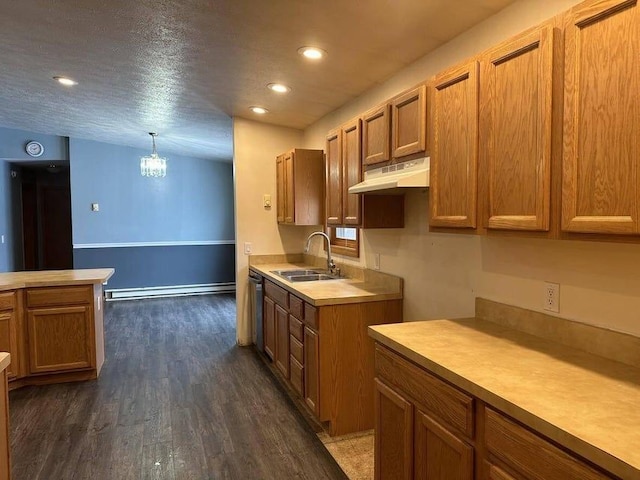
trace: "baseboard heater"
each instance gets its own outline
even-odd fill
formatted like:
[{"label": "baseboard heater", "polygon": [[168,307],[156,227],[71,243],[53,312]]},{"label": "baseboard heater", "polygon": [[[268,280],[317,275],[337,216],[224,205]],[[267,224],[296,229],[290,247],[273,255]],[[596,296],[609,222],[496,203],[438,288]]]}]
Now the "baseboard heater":
[{"label": "baseboard heater", "polygon": [[193,295],[204,295],[209,294],[235,292],[235,282],[206,284],[194,285],[164,286],[105,290],[105,297],[106,301],[132,300],[137,299],[150,298],[171,297]]}]

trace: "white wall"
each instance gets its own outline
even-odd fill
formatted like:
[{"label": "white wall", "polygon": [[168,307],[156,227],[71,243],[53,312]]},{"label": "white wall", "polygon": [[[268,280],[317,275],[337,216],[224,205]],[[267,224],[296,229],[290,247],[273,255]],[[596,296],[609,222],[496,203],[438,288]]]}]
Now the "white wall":
[{"label": "white wall", "polygon": [[[492,238],[458,234],[431,234],[428,230],[428,196],[426,192],[410,192],[406,199],[406,227],[401,230],[364,230],[359,265],[371,267],[374,253],[381,253],[381,270],[405,278],[405,320],[469,316],[474,312],[474,297],[480,296],[501,302],[541,311],[545,280],[561,283],[560,316],[640,335],[640,245],[527,239],[523,238]],[[521,0],[403,70],[386,82],[320,120],[305,131],[305,147],[310,148],[324,148],[324,139],[327,132],[399,92],[458,62],[567,9],[578,2],[574,0]]]},{"label": "white wall", "polygon": [[[248,308],[248,258],[244,253],[244,242],[251,242],[253,254],[261,255],[266,254],[301,253],[310,228],[290,226],[278,226],[276,218],[276,169],[275,160],[276,156],[292,148],[302,146],[303,131],[269,125],[240,118],[233,119],[234,142],[234,163],[236,238],[236,269],[237,333],[238,343],[243,345],[251,342],[251,326]],[[263,194],[271,194],[273,207],[269,210],[263,207]]]}]

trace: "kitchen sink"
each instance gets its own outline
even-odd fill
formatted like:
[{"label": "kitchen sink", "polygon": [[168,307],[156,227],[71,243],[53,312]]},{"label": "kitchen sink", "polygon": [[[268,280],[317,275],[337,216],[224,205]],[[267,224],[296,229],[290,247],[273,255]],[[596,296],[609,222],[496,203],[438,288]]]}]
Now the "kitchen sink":
[{"label": "kitchen sink", "polygon": [[271,272],[291,282],[323,281],[330,280],[336,280],[342,278],[338,276],[329,274],[328,270],[313,270],[307,269],[305,270],[302,269],[298,270],[277,270]]}]

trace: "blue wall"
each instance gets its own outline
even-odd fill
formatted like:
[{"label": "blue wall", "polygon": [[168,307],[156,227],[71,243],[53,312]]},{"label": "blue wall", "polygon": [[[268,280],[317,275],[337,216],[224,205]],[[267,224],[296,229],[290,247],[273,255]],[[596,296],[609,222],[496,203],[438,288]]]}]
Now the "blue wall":
[{"label": "blue wall", "polygon": [[[6,128],[0,127],[0,159],[23,162],[28,161],[69,160],[67,138],[58,136],[35,133],[27,131]],[[25,151],[25,146],[30,141],[39,141],[43,146],[45,151],[42,156],[35,158],[28,155]]]},{"label": "blue wall", "polygon": [[0,273],[14,270],[13,257],[12,236],[11,221],[12,223],[11,210],[11,187],[10,166],[8,162],[0,159],[0,235],[4,235],[5,243],[0,243]]},{"label": "blue wall", "polygon": [[[167,154],[167,176],[163,178],[148,178],[140,176],[139,159],[150,151],[72,138],[70,143],[74,262],[75,268],[114,267],[116,272],[107,289],[205,284],[233,282],[235,267],[233,259],[234,221],[232,164]],[[91,212],[91,203],[99,203],[99,212]],[[162,155],[161,141],[158,148]]]}]

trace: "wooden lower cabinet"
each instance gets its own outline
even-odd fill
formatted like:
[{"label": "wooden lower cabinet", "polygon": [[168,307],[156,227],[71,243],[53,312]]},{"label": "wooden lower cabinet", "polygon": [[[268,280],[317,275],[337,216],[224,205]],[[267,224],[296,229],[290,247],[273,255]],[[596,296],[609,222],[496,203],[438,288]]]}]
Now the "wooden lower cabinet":
[{"label": "wooden lower cabinet", "polygon": [[93,334],[91,330],[92,322],[92,310],[87,304],[82,306],[71,306],[36,309],[29,309],[27,316],[29,347],[29,373],[34,374],[92,368],[95,355],[92,346]]},{"label": "wooden lower cabinet", "polygon": [[[375,415],[375,480],[413,479],[432,480],[599,480],[618,478],[585,463],[572,452],[549,441],[530,428],[522,425],[407,359],[378,344],[376,348]],[[465,398],[472,399],[472,410]]]},{"label": "wooden lower cabinet", "polygon": [[267,356],[273,360],[275,360],[276,343],[275,324],[275,303],[270,297],[264,296],[263,315],[263,327],[264,349]]},{"label": "wooden lower cabinet", "polygon": [[415,473],[414,478],[424,480],[472,480],[474,476],[474,448],[458,436],[441,425],[423,411],[417,411],[415,418],[414,451],[414,465]]},{"label": "wooden lower cabinet", "polygon": [[10,310],[6,311],[0,311],[0,352],[7,352],[11,354],[11,363],[7,368],[7,375],[10,380],[16,378],[18,370],[17,366],[18,362],[17,327],[17,316],[15,310]]},{"label": "wooden lower cabinet", "polygon": [[9,429],[9,416],[8,393],[7,369],[0,372],[0,480],[8,480],[11,478],[10,469],[10,452]]},{"label": "wooden lower cabinet", "polygon": [[289,315],[287,311],[279,305],[275,305],[275,333],[276,339],[275,364],[285,378],[289,378],[290,351],[289,346]]},{"label": "wooden lower cabinet", "polygon": [[319,354],[319,340],[318,333],[306,326],[304,332],[304,385],[305,401],[307,405],[317,417],[321,416],[319,408],[320,404],[319,399],[320,395]]}]

